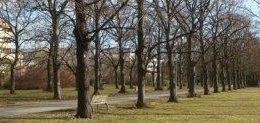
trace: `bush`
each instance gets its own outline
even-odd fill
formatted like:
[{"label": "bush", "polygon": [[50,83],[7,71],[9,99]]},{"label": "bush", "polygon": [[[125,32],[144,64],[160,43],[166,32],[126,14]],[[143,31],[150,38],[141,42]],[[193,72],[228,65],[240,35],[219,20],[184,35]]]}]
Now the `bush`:
[{"label": "bush", "polygon": [[[46,88],[47,80],[47,71],[42,67],[30,67],[32,68],[27,68],[26,71],[19,75],[20,74],[16,74],[16,89],[26,90],[33,89],[44,89]],[[75,87],[75,78],[73,74],[67,69],[64,67],[62,67],[61,70],[61,87]],[[5,85],[5,88],[8,88],[10,84],[8,81]]]}]

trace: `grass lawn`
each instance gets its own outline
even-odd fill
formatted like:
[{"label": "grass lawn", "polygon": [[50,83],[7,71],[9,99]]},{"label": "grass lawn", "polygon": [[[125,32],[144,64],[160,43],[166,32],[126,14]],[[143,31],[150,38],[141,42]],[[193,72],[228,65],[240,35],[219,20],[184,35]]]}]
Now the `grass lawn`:
[{"label": "grass lawn", "polygon": [[[47,92],[43,90],[16,90],[16,94],[14,95],[9,94],[9,90],[6,90],[0,89],[0,106],[15,105],[17,105],[30,102],[34,102],[39,103],[43,101],[47,101],[52,100],[53,94],[53,92]],[[75,89],[76,88],[65,88],[61,89],[62,100],[69,100],[76,99],[77,93]],[[115,89],[114,85],[104,85],[104,90],[101,90],[101,94],[106,95],[111,95],[109,96],[116,95],[121,95],[119,94],[118,93],[119,89]],[[131,94],[135,93],[135,90],[133,89],[127,89],[128,93],[126,94]],[[146,86],[146,91],[152,91],[154,90],[153,87],[149,87],[151,86],[147,87]],[[93,90],[92,86],[90,92],[92,95]]]},{"label": "grass lawn", "polygon": [[92,120],[77,119],[73,118],[75,111],[70,111],[48,112],[44,113],[34,114],[7,119],[1,119],[0,122],[17,123],[41,123],[45,122],[54,123],[62,123],[66,122],[81,123],[85,122],[92,123],[140,123],[144,122],[149,123],[158,123],[162,122],[171,123],[175,122],[180,123],[246,123],[260,123],[260,88],[246,88],[248,89],[238,90],[229,92],[207,95],[209,96],[202,96],[198,98],[179,98],[180,103],[175,104],[171,103],[167,103],[167,98],[163,98],[152,100],[147,101],[148,108],[142,109],[137,109],[133,108],[134,102],[129,102],[116,105],[112,105],[109,111],[106,111],[105,108],[100,109],[99,111],[94,113]]}]

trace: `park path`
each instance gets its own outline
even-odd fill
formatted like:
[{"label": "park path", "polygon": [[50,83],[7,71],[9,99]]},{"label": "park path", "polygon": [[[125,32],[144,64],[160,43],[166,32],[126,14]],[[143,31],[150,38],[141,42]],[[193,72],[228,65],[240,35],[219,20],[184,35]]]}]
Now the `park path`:
[{"label": "park path", "polygon": [[[75,101],[77,100],[62,100],[58,101],[53,101],[38,103],[34,103],[18,105],[4,107],[0,107],[0,118],[6,118],[16,116],[24,115],[34,113],[46,112],[53,111],[63,110],[72,109],[76,109],[77,102]],[[137,99],[137,96],[135,95],[125,95],[121,96],[116,96],[108,97],[107,102],[108,100],[108,104],[118,104],[123,102],[132,101]],[[169,96],[169,92],[167,91],[162,91],[160,92],[154,92],[146,93],[145,95],[145,99],[155,99]],[[179,92],[178,90],[178,95],[185,95],[187,92],[187,90],[180,90]],[[198,93],[200,93],[204,90],[197,90]]]}]

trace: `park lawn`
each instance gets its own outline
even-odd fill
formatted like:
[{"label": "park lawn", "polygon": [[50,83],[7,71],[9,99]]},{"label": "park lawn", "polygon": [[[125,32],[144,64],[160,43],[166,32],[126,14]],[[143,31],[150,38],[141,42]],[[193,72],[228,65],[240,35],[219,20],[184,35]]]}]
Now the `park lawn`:
[{"label": "park lawn", "polygon": [[[9,90],[4,89],[0,89],[0,106],[16,105],[20,105],[26,103],[40,103],[44,101],[49,101],[53,100],[53,92],[47,92],[43,90],[16,90],[16,94],[14,95],[9,94]],[[76,99],[77,93],[78,92],[74,89],[76,88],[62,88],[61,90],[62,100],[71,100]],[[104,90],[101,90],[101,94],[104,95],[115,96],[120,95],[122,94],[118,94],[119,89],[115,89],[114,85],[104,85]],[[127,89],[127,94],[132,94],[136,93],[135,90],[136,89]],[[147,86],[146,89],[147,92],[150,92],[154,90],[153,87],[149,86]],[[92,95],[93,91],[93,87],[90,88],[90,92]]]},{"label": "park lawn", "polygon": [[87,122],[90,123],[144,123],[142,122],[151,123],[170,123],[174,122],[181,123],[243,123],[260,123],[260,88],[246,88],[248,89],[239,90],[228,92],[208,95],[195,98],[187,98],[185,97],[179,98],[179,103],[176,104],[172,103],[167,103],[167,98],[163,98],[152,100],[147,101],[148,108],[142,109],[137,109],[133,108],[134,102],[129,102],[115,105],[111,105],[110,111],[106,111],[104,108],[95,113],[92,120],[78,119],[73,118],[75,111],[70,110],[66,111],[50,112],[34,114],[29,114],[29,115],[0,120],[0,122],[17,123],[41,123],[45,122],[54,123],[62,123],[66,122],[79,123]]}]

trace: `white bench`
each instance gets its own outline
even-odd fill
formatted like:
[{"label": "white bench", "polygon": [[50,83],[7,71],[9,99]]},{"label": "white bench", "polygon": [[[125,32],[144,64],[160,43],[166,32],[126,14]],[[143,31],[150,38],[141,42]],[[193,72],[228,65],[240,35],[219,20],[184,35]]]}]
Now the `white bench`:
[{"label": "white bench", "polygon": [[108,111],[109,109],[109,105],[108,107],[107,100],[108,96],[102,95],[93,95],[91,100],[91,104],[92,112],[94,112],[94,107],[93,109],[92,105],[97,105],[97,109],[98,111],[98,106],[102,104],[106,105]]}]

